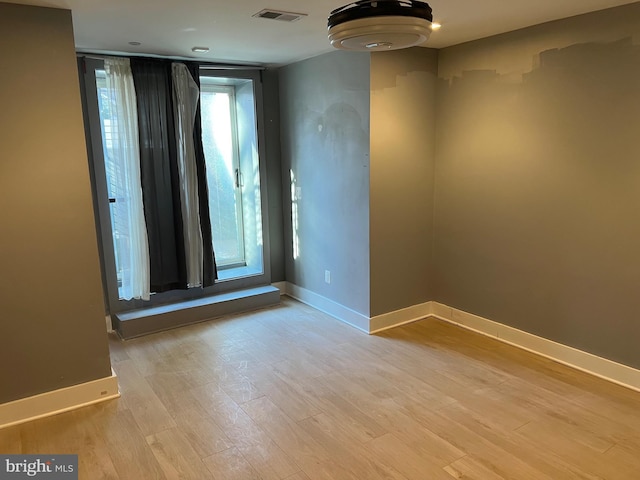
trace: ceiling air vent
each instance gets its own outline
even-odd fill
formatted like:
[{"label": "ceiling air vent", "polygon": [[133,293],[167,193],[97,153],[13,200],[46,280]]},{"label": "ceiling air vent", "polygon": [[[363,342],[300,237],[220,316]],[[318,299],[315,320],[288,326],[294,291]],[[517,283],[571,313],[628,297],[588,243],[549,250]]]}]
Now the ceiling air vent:
[{"label": "ceiling air vent", "polygon": [[253,15],[253,17],[270,19],[288,22],[293,22],[298,20],[303,17],[307,16],[307,14],[298,13],[281,11],[270,9],[265,9]]}]

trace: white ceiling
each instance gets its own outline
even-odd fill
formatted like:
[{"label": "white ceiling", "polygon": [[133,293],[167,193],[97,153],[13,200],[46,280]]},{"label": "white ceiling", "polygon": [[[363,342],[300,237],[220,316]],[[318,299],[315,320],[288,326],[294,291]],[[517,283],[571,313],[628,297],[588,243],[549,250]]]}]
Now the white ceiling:
[{"label": "white ceiling", "polygon": [[[7,0],[15,3],[72,9],[76,46],[78,50],[96,52],[123,52],[197,58],[204,60],[269,65],[282,65],[330,51],[326,35],[326,20],[330,11],[350,2],[345,0],[49,0]],[[434,32],[425,46],[440,48],[557,19],[635,2],[628,0],[427,0],[434,12],[434,20],[444,25],[440,31]],[[309,15],[293,23],[255,18],[251,16],[264,8],[303,13]],[[192,46],[207,46],[211,51],[206,54],[192,54]],[[137,48],[128,44],[132,41],[142,42]]]}]

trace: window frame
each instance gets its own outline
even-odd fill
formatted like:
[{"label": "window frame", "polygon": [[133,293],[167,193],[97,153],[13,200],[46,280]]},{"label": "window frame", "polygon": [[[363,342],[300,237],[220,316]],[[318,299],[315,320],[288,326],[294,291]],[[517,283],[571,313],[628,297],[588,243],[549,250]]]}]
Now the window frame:
[{"label": "window frame", "polygon": [[175,290],[152,294],[149,302],[138,299],[127,300],[119,299],[114,250],[110,224],[111,220],[102,142],[96,83],[96,70],[104,70],[104,61],[97,58],[79,55],[79,67],[89,166],[92,188],[98,245],[103,279],[106,313],[113,314],[186,301],[242,289],[271,284],[271,275],[267,194],[264,110],[261,71],[257,70],[223,69],[216,67],[212,71],[201,65],[200,76],[246,80],[252,80],[255,115],[258,155],[260,215],[260,225],[255,225],[261,235],[262,243],[259,247],[262,262],[261,269],[242,267],[217,269],[219,278],[213,286],[202,288],[198,287],[185,290]]},{"label": "window frame", "polygon": [[[238,131],[238,120],[236,100],[236,89],[235,85],[225,85],[217,83],[205,83],[207,92],[224,93],[228,95],[230,100],[230,115],[231,131],[233,146],[233,153],[232,168],[236,173],[236,179],[239,179],[234,184],[234,189],[238,199],[235,203],[236,215],[243,220],[237,230],[238,238],[242,255],[233,262],[226,264],[218,264],[218,270],[227,270],[240,267],[246,267],[245,225],[242,200],[243,194],[239,178],[242,174],[238,141],[239,136]],[[205,88],[201,83],[201,95]],[[214,240],[214,250],[215,248],[215,237]]]}]

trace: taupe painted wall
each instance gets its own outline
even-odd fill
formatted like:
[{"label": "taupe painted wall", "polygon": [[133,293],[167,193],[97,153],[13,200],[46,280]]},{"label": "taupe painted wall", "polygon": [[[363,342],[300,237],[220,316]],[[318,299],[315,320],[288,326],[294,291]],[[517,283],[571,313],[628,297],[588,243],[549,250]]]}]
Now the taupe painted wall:
[{"label": "taupe painted wall", "polygon": [[[281,135],[284,212],[286,277],[288,281],[325,297],[364,315],[369,315],[369,127],[370,54],[337,51],[284,67],[279,72],[280,79]],[[325,283],[324,270],[331,271],[331,284]],[[294,191],[299,187],[301,196],[292,200],[292,182]],[[298,255],[294,251],[294,244],[298,245]],[[297,218],[297,226],[292,219],[292,215]]]},{"label": "taupe painted wall", "polygon": [[6,402],[111,375],[97,247],[70,12],[59,10],[0,3],[0,106],[0,266],[0,403]]},{"label": "taupe painted wall", "polygon": [[640,320],[640,136],[640,3],[563,20],[447,49],[440,51],[435,196],[435,300],[440,302],[635,367],[640,367]]},{"label": "taupe painted wall", "polygon": [[435,124],[437,69],[438,53],[435,49],[413,48],[404,50],[371,53],[371,133],[370,137],[371,159],[370,188],[371,317],[433,300],[432,277],[433,199],[435,148]]}]

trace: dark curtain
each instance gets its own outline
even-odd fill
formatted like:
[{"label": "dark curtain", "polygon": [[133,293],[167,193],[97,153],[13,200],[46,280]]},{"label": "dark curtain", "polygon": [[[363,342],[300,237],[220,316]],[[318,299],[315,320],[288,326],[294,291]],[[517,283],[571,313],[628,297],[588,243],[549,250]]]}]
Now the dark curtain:
[{"label": "dark curtain", "polygon": [[152,292],[161,292],[176,289],[187,289],[187,281],[185,251],[179,185],[179,178],[173,108],[171,72],[171,61],[134,57],[130,59],[137,99],[141,171],[144,209],[148,237],[150,264],[150,284]]},{"label": "dark curtain", "polygon": [[[201,230],[203,242],[203,287],[211,286],[217,278],[217,269],[212,239],[208,198],[208,187],[206,177],[206,165],[202,140],[201,113],[200,100],[197,107],[194,129],[194,138],[195,156],[198,179],[199,211]],[[200,89],[199,64],[191,62],[184,62],[194,80]]]}]

